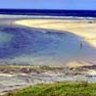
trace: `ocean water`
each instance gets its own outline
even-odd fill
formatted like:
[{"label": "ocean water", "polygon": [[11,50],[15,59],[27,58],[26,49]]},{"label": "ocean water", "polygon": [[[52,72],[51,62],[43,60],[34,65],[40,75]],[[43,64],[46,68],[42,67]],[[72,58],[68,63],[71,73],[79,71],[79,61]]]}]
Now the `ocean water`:
[{"label": "ocean water", "polygon": [[[88,62],[94,63],[95,62],[96,54],[96,50],[86,42],[83,41],[83,38],[80,37],[73,34],[69,32],[63,32],[52,30],[35,29],[35,28],[30,29],[28,28],[6,26],[7,27],[4,26],[0,27],[0,61],[2,65],[2,63],[13,64],[46,64],[65,64],[76,61]],[[82,43],[82,47],[81,45]],[[89,58],[89,61],[88,60]]]},{"label": "ocean water", "polygon": [[18,15],[16,14],[21,15],[39,15],[46,16],[44,15],[51,16],[74,16],[87,17],[96,17],[96,10],[70,10],[72,9],[68,10],[62,10],[64,9],[60,10],[56,9],[58,10],[54,9],[56,10],[52,9],[51,10],[45,9],[40,9],[42,10],[38,9],[34,10],[36,9],[0,9],[0,14],[5,14]]}]

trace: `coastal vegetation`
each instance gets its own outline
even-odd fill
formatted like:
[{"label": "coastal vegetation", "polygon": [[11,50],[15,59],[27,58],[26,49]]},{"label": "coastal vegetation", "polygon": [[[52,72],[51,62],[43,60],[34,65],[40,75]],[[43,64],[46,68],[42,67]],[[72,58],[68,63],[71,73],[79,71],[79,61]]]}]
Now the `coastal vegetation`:
[{"label": "coastal vegetation", "polygon": [[41,84],[33,86],[30,86],[30,87],[19,90],[12,92],[10,92],[7,94],[3,96],[96,96],[96,84],[92,83],[89,83],[85,81],[81,81],[83,82],[76,82],[78,83],[74,82],[58,82],[51,84]]}]

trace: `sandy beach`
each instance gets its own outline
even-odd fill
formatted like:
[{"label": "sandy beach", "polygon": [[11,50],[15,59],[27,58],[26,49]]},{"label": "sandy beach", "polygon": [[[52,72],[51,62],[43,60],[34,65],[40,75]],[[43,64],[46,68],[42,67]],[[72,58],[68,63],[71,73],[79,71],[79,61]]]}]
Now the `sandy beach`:
[{"label": "sandy beach", "polygon": [[44,19],[36,19],[38,20],[34,19],[29,19],[31,20],[18,20],[14,22],[16,24],[25,26],[30,27],[38,28],[49,29],[64,31],[70,32],[79,36],[83,38],[82,41],[86,41],[91,45],[94,47],[96,47],[96,24],[95,20],[92,24],[92,21],[90,24],[90,20],[63,20],[65,19],[60,20],[56,19],[58,20]]},{"label": "sandy beach", "polygon": [[[92,21],[84,19],[80,20],[74,19],[74,18],[70,20],[66,19],[49,19],[51,18],[45,19],[34,19],[18,17],[12,18],[9,15],[10,19],[6,19],[4,20],[3,16],[0,20],[0,50],[0,57],[6,59],[0,59],[0,93],[4,93],[4,94],[12,90],[13,90],[31,85],[33,85],[43,83],[49,83],[67,81],[73,81],[84,80],[90,82],[96,82],[96,52],[96,25],[95,20]],[[41,68],[45,66],[46,70]],[[20,64],[22,66],[24,68],[20,68]],[[19,67],[13,67],[17,65],[19,66]],[[10,67],[9,65],[13,65],[14,66]],[[2,68],[1,64],[5,67]],[[3,65],[6,64],[4,65],[8,65],[7,67]],[[32,69],[30,68],[34,66]],[[23,66],[24,65],[27,67]],[[27,65],[29,66],[28,68]],[[81,67],[83,66],[84,68]],[[87,66],[88,68],[85,67]]]},{"label": "sandy beach", "polygon": [[[26,17],[22,18],[22,16],[16,16],[11,18],[11,16],[7,17],[7,19],[2,19],[4,17],[1,17],[1,19],[2,23],[0,23],[2,26],[2,24],[4,25],[13,26],[14,30],[18,29],[17,32],[21,30],[23,33],[20,32],[20,34],[25,36],[26,34],[26,38],[23,39],[29,39],[29,41],[33,38],[33,40],[36,38],[38,39],[38,42],[42,40],[40,40],[42,37],[43,41],[45,41],[40,43],[42,43],[41,47],[44,47],[44,52],[40,49],[38,48],[38,44],[35,46],[34,46],[34,51],[35,49],[39,52],[35,53],[38,54],[36,58],[33,56],[34,57],[29,56],[27,60],[25,55],[18,58],[14,58],[14,60],[10,63],[14,63],[16,61],[20,61],[21,63],[22,59],[23,59],[29,63],[28,61],[33,62],[38,65],[38,62],[40,65],[45,64],[53,64],[53,66],[57,64],[58,65],[65,66],[65,64],[72,67],[86,65],[92,65],[96,64],[96,59],[95,61],[96,55],[96,22],[95,18],[91,19],[85,18],[77,18],[73,17],[69,18],[64,17],[59,19],[60,18],[54,17],[54,19],[50,17],[38,18]],[[52,42],[45,46],[43,43],[47,44],[46,42],[50,42],[51,41],[46,41],[47,39],[42,35],[46,35],[47,37],[47,34],[52,35],[50,34],[51,32],[53,36],[52,39],[54,41],[52,44]],[[31,31],[36,31],[36,34],[40,34],[38,32],[42,33],[40,39],[38,37],[33,37],[33,35],[29,33],[33,32]],[[52,33],[57,31],[58,36],[60,35],[60,39],[62,40],[59,40],[57,36],[54,35],[57,35]],[[34,44],[37,43],[36,40],[33,42],[32,41],[32,46],[30,43],[29,46],[31,46],[32,48],[34,42]],[[63,36],[64,34],[66,35],[62,38],[60,34],[61,34],[62,33],[65,33],[61,35]],[[29,31],[25,32],[23,32],[23,31],[27,31],[25,30],[26,29],[30,29]],[[47,38],[51,40],[51,36],[50,36]],[[80,46],[83,47],[81,51]],[[68,35],[65,40],[64,38]],[[66,62],[66,57],[67,59],[68,62]],[[41,55],[40,59],[38,56],[40,56]],[[29,50],[31,49],[27,49],[25,50]],[[14,27],[19,26],[16,28]],[[71,37],[69,36],[74,35]],[[31,59],[32,57],[34,60]],[[19,29],[20,28],[22,29],[19,30]],[[23,29],[21,28],[25,28],[25,29]],[[61,32],[60,33],[59,35],[58,33]],[[22,37],[21,35],[20,39]],[[54,55],[53,56],[53,57],[50,56]],[[21,58],[21,60],[18,59]],[[35,32],[34,34],[35,36]],[[56,40],[57,38],[57,42]],[[59,54],[59,58],[58,56]],[[63,60],[64,58],[64,62]],[[11,19],[8,19],[9,18]],[[29,59],[30,58],[30,61]]]}]

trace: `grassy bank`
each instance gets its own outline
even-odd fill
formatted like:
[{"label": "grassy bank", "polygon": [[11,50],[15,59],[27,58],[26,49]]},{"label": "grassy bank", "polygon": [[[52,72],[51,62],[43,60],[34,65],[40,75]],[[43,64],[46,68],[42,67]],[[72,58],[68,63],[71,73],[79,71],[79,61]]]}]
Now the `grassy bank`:
[{"label": "grassy bank", "polygon": [[4,96],[96,96],[96,84],[88,84],[87,82],[73,83],[63,82],[65,83],[61,83],[47,84],[42,84],[38,85],[31,87],[33,86],[24,89],[13,92],[11,92]]}]

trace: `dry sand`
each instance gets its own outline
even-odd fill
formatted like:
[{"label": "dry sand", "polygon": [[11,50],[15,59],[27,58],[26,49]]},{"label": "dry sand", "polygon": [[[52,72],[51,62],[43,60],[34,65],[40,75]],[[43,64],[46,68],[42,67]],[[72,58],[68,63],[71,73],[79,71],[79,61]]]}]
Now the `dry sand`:
[{"label": "dry sand", "polygon": [[32,19],[28,20],[24,19],[25,20],[19,20],[15,21],[15,24],[21,25],[29,27],[40,28],[48,29],[52,29],[57,30],[70,32],[74,34],[84,38],[83,40],[86,41],[94,47],[96,47],[96,24],[95,22],[91,23],[88,22],[90,21],[84,20],[80,20],[82,21],[76,20],[67,20],[61,19],[63,20],[56,19],[58,20],[53,19],[55,20],[49,19]]}]

